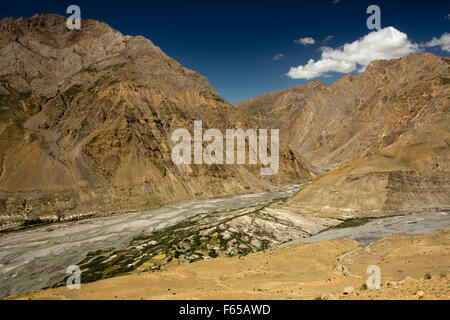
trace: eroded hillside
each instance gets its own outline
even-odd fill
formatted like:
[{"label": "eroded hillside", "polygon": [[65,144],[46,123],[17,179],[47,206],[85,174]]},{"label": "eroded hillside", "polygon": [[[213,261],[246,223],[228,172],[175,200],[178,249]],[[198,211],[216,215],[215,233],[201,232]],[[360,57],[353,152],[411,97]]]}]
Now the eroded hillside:
[{"label": "eroded hillside", "polygon": [[185,68],[165,54],[150,41],[142,37],[125,36],[103,23],[92,20],[83,21],[82,30],[67,30],[65,17],[54,15],[36,15],[31,18],[3,19],[0,23],[0,149],[1,168],[0,181],[0,220],[5,227],[48,219],[57,220],[85,215],[146,209],[175,201],[263,190],[279,184],[308,181],[312,177],[311,172],[299,156],[284,146],[280,150],[280,169],[278,175],[261,178],[258,165],[235,166],[203,165],[191,165],[175,166],[171,159],[171,133],[178,128],[193,129],[194,120],[202,120],[205,129],[260,128],[260,124],[239,111],[220,97],[203,76]]},{"label": "eroded hillside", "polygon": [[[330,171],[321,176],[286,203],[285,207],[300,212],[326,217],[351,218],[365,216],[391,215],[433,210],[448,210],[450,206],[450,120],[449,116],[450,96],[450,60],[426,53],[387,61],[376,61],[371,63],[363,74],[355,76],[346,76],[329,87],[315,80],[307,85],[259,97],[238,104],[239,108],[267,122],[275,118],[281,130],[281,137],[295,150],[322,172]],[[254,109],[263,111],[255,114]]]}]

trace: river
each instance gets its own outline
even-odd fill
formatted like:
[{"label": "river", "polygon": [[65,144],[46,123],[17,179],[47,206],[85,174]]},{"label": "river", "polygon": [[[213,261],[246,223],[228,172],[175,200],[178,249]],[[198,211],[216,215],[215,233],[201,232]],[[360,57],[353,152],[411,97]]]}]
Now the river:
[{"label": "river", "polygon": [[299,190],[302,186],[293,186],[279,191],[243,195],[205,200],[170,204],[160,208],[136,213],[123,214],[55,224],[0,235],[0,298],[14,294],[48,287],[64,279],[66,268],[83,260],[88,253],[94,251],[112,249],[118,250],[125,249],[136,236],[145,232],[152,232],[172,226],[194,216],[207,213],[214,213],[218,215],[222,212],[243,209],[249,207],[264,207],[276,201],[290,197]]}]

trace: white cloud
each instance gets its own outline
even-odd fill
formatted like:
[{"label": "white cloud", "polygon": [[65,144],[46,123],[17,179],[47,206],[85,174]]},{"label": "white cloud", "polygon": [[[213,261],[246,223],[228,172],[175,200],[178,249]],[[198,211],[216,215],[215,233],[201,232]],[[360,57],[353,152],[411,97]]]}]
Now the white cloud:
[{"label": "white cloud", "polygon": [[334,39],[334,36],[330,35],[329,35],[321,42],[326,43]]},{"label": "white cloud", "polygon": [[273,56],[273,60],[276,61],[277,61],[283,58],[284,56],[284,54],[280,54],[282,53],[278,54],[277,54]]},{"label": "white cloud", "polygon": [[421,46],[425,47],[434,47],[439,46],[441,50],[445,51],[450,52],[450,33],[445,33],[439,38],[434,37],[431,41],[430,41]]},{"label": "white cloud", "polygon": [[349,73],[356,71],[363,72],[369,63],[375,60],[386,60],[403,57],[419,51],[419,47],[417,44],[410,42],[406,34],[399,31],[393,27],[386,28],[372,32],[360,39],[336,49],[325,47],[321,48],[322,54],[320,60],[316,61],[312,59],[305,65],[291,68],[287,75],[291,78],[296,79],[311,79],[326,75],[328,72]]},{"label": "white cloud", "polygon": [[340,3],[340,0],[334,0],[333,3],[333,4],[337,4]]},{"label": "white cloud", "polygon": [[302,38],[295,40],[294,41],[295,44],[301,44],[305,46],[310,45],[311,45],[315,44],[315,39],[314,39],[310,37],[304,37],[306,38]]},{"label": "white cloud", "polygon": [[300,66],[296,68],[291,68],[288,74],[288,76],[294,79],[310,79],[322,76],[328,72],[333,71],[341,73],[349,73],[355,70],[355,64],[350,62],[344,61],[339,61],[327,58],[328,59],[322,59],[316,62],[312,59],[304,66]]},{"label": "white cloud", "polygon": [[448,14],[445,18],[445,19],[450,20],[450,14]]}]

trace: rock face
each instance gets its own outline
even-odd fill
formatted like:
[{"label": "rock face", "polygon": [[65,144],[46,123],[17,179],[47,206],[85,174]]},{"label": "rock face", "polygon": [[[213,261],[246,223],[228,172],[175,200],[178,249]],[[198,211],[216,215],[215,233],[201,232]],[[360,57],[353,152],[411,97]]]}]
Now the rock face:
[{"label": "rock face", "polygon": [[314,80],[305,85],[299,85],[292,88],[264,94],[256,97],[236,104],[239,109],[268,126],[276,128],[280,128],[281,139],[286,142],[293,144],[298,138],[299,130],[303,130],[299,126],[304,126],[303,122],[308,120],[303,117],[303,111],[311,99],[321,93],[326,92],[327,85],[320,81]]},{"label": "rock face", "polygon": [[67,30],[65,17],[54,15],[37,15],[27,19],[4,19],[0,21],[0,160],[0,221],[5,227],[33,219],[64,219],[77,215],[140,210],[171,202],[200,197],[208,197],[263,190],[278,184],[309,181],[312,177],[312,172],[296,153],[284,146],[280,146],[280,169],[277,176],[260,177],[259,165],[232,166],[204,165],[175,166],[171,159],[171,133],[180,127],[192,131],[194,120],[202,120],[204,129],[261,128],[259,123],[241,112],[221,98],[204,77],[186,68],[167,56],[150,41],[142,37],[125,36],[103,23],[91,20],[83,21],[81,30]]},{"label": "rock face", "polygon": [[[362,75],[346,76],[331,86],[316,82],[242,102],[237,107],[247,112],[267,102],[262,109],[267,111],[258,114],[262,121],[274,121],[281,129],[281,137],[321,172],[330,171],[316,179],[311,185],[305,188],[287,202],[285,208],[317,215],[344,219],[365,216],[389,215],[430,210],[450,209],[450,116],[450,59],[438,57],[427,53],[388,61],[374,61]],[[278,120],[266,120],[273,117]]]}]

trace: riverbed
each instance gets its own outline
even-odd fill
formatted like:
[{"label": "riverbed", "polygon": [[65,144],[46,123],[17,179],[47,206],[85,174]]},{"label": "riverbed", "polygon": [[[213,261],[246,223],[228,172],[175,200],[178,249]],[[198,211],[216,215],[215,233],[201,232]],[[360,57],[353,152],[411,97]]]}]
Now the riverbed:
[{"label": "riverbed", "polygon": [[128,247],[134,238],[140,234],[158,231],[180,223],[185,220],[203,214],[214,214],[218,216],[223,212],[242,210],[246,208],[260,208],[290,197],[303,187],[297,185],[272,192],[259,193],[205,200],[170,204],[160,208],[137,213],[123,214],[55,224],[0,235],[0,298],[10,295],[48,287],[58,283],[66,277],[66,268],[83,260],[88,253],[100,250],[122,250]]},{"label": "riverbed", "polygon": [[[217,254],[227,256],[240,255],[275,247],[289,245],[300,242],[317,242],[340,238],[352,238],[365,245],[384,237],[398,233],[426,233],[450,227],[450,214],[446,212],[417,213],[411,215],[376,219],[360,226],[344,228],[335,228],[331,222],[328,226],[322,221],[293,213],[278,211],[269,206],[282,202],[300,190],[305,185],[297,185],[277,191],[171,204],[160,208],[142,212],[102,217],[55,224],[0,235],[0,298],[25,292],[49,287],[61,283],[67,276],[66,271],[67,267],[85,261],[83,276],[92,276],[90,281],[116,275],[105,272],[119,264],[124,264],[120,272],[132,272],[150,271],[158,267],[158,263],[148,257],[163,261],[162,267],[171,262],[185,259],[186,263],[213,257]],[[313,228],[321,228],[322,232],[312,236],[318,229]],[[93,266],[92,270],[85,266]]]}]

